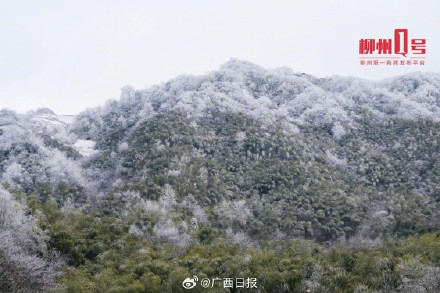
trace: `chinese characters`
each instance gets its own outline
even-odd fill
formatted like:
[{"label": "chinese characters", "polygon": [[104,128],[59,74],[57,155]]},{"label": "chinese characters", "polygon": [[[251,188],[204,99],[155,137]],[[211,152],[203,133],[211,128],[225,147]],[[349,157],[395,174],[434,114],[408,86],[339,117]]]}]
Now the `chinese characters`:
[{"label": "chinese characters", "polygon": [[[200,286],[204,288],[212,288],[220,286],[224,288],[233,288],[254,289],[258,289],[257,284],[257,278],[220,278],[216,277],[211,279],[207,278],[203,278],[200,282]],[[194,288],[197,284],[198,278],[197,276],[193,276],[193,278],[187,278],[183,281],[182,286],[186,289],[190,289]]]},{"label": "chinese characters", "polygon": [[360,39],[359,42],[360,65],[375,66],[381,65],[392,66],[401,66],[410,65],[421,66],[425,65],[426,43],[426,39],[416,38],[418,39],[410,39],[409,36],[408,29],[395,29],[394,34],[394,38],[382,39],[374,39],[370,38]]}]

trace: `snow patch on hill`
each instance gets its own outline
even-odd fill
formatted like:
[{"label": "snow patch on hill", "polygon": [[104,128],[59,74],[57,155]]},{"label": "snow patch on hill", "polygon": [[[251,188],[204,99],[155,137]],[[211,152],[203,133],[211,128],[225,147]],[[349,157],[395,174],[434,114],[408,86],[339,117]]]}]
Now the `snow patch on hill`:
[{"label": "snow patch on hill", "polygon": [[98,152],[95,148],[96,142],[91,140],[87,140],[79,139],[73,144],[73,148],[79,152],[82,156],[86,157],[90,157],[94,155]]}]

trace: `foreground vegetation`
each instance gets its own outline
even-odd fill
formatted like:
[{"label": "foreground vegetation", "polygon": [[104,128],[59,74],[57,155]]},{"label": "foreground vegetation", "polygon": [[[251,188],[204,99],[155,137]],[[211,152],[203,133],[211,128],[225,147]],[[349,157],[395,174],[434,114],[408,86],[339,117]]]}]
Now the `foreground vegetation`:
[{"label": "foreground vegetation", "polygon": [[[241,245],[217,229],[201,226],[191,231],[191,243],[186,247],[178,247],[155,240],[148,240],[131,232],[126,218],[114,216],[100,216],[91,210],[87,211],[59,209],[55,203],[49,201],[44,204],[39,204],[35,196],[25,198],[18,196],[21,201],[25,200],[30,213],[38,219],[38,225],[50,233],[49,248],[61,252],[67,265],[58,285],[53,290],[58,292],[189,292],[182,287],[183,280],[194,275],[203,278],[257,278],[258,292],[348,292],[438,292],[440,285],[440,233],[429,233],[385,242],[345,241],[328,244],[318,244],[311,240],[271,241],[262,241],[259,247],[254,248]],[[246,292],[252,289],[223,289],[223,283],[219,282],[213,289],[205,289],[198,285],[190,292]],[[28,292],[19,287],[17,292]],[[11,279],[12,285],[20,280]]]}]

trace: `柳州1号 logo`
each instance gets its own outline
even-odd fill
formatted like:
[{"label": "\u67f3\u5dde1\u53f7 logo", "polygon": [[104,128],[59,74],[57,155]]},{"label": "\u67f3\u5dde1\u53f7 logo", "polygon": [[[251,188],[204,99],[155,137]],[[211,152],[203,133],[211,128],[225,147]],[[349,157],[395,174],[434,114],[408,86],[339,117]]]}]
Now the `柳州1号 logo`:
[{"label": "\u67f3\u5dde1\u53f7 logo", "polygon": [[395,29],[394,34],[392,38],[383,38],[379,39],[371,38],[363,38],[359,40],[359,53],[360,65],[375,66],[381,65],[390,66],[407,66],[411,65],[416,66],[424,66],[426,61],[426,38],[412,37],[410,34],[408,29]]}]

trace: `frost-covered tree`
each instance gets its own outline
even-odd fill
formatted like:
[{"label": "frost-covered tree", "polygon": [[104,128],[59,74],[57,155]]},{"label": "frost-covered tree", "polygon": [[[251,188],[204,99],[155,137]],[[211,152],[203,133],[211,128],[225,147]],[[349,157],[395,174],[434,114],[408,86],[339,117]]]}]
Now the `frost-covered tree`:
[{"label": "frost-covered tree", "polygon": [[4,189],[0,189],[0,288],[1,292],[45,292],[56,285],[56,280],[60,275],[63,264],[62,260],[55,251],[48,251],[47,246],[48,236],[38,227],[35,219],[32,215],[28,215],[25,207],[14,199],[12,195]]}]

